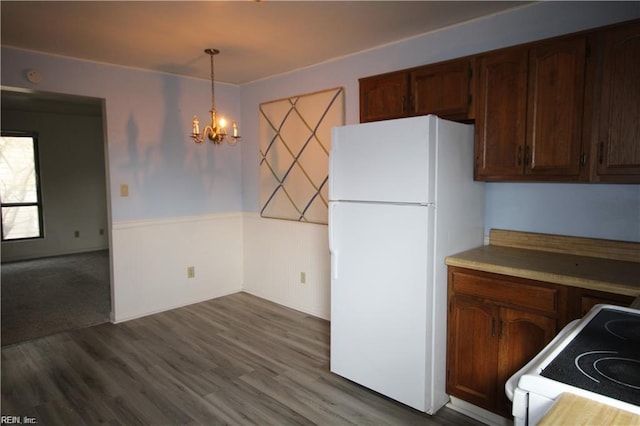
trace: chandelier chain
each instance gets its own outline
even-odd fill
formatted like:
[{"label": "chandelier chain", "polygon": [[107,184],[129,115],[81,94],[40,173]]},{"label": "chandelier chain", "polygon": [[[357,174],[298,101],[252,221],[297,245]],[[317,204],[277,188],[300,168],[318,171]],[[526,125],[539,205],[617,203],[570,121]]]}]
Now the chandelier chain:
[{"label": "chandelier chain", "polygon": [[212,110],[215,110],[215,95],[214,76],[215,78],[214,71],[214,54],[210,54],[211,66],[211,98]]}]

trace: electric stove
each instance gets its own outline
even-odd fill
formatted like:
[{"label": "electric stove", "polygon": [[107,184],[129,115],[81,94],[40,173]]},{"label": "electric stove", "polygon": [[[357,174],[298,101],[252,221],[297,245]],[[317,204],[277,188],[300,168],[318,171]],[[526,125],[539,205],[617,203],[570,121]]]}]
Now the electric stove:
[{"label": "electric stove", "polygon": [[596,305],[583,319],[574,321],[565,327],[552,342],[529,363],[509,380],[505,388],[507,394],[513,402],[514,424],[519,425],[536,424],[563,392],[572,393],[628,411],[640,414],[640,310],[609,305]]}]

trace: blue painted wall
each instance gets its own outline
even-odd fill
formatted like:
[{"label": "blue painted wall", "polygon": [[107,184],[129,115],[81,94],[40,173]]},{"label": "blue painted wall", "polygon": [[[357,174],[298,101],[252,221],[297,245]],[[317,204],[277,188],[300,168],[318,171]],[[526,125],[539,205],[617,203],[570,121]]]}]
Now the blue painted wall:
[{"label": "blue painted wall", "polygon": [[[83,61],[2,47],[2,83],[4,87],[86,96],[103,99],[105,104],[105,134],[111,207],[110,214],[114,222],[155,218],[189,216],[220,212],[239,211],[241,207],[241,157],[239,148],[226,146],[196,145],[189,138],[192,116],[196,114],[205,121],[210,107],[210,81]],[[216,83],[216,105],[221,112],[230,117],[240,117],[238,86]],[[34,85],[26,80],[25,75],[28,69],[38,70],[43,76],[42,84]],[[129,197],[120,197],[120,187],[123,183],[129,185]]]},{"label": "blue painted wall", "polygon": [[485,200],[486,205],[485,218],[485,231],[493,228],[508,229],[566,235],[611,239],[627,241],[640,241],[640,185],[510,183],[492,183],[486,185]]}]

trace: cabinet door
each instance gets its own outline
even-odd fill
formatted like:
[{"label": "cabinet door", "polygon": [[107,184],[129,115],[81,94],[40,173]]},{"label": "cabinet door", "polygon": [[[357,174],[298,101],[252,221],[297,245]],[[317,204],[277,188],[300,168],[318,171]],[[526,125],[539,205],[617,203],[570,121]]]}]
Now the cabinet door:
[{"label": "cabinet door", "polygon": [[408,115],[407,107],[408,87],[409,76],[406,71],[402,71],[364,78],[359,80],[360,94],[360,122],[366,122],[384,120],[404,117]]},{"label": "cabinet door", "polygon": [[461,296],[453,296],[450,302],[447,357],[448,361],[447,370],[447,392],[453,395],[478,406],[493,410],[495,406],[496,392],[496,376],[498,343],[497,326],[497,318],[500,310],[495,305],[484,303],[478,299]]},{"label": "cabinet door", "polygon": [[597,173],[601,180],[617,180],[623,182],[640,182],[640,22],[604,31],[600,103],[599,107],[599,137],[596,155],[597,159]]},{"label": "cabinet door", "polygon": [[511,404],[506,396],[504,387],[508,379],[528,362],[548,344],[556,334],[557,330],[556,320],[542,315],[510,308],[500,308],[500,325],[499,329],[500,341],[498,355],[498,367],[497,382],[498,386],[497,403],[498,411],[505,415],[510,416],[511,410]]},{"label": "cabinet door", "polygon": [[522,175],[524,158],[527,91],[527,50],[523,48],[511,48],[480,56],[478,60],[478,71],[476,91],[476,98],[475,177],[479,180],[505,180]]},{"label": "cabinet door", "polygon": [[527,137],[525,148],[525,174],[560,177],[578,177],[581,166],[580,162],[582,151],[582,116],[584,95],[585,56],[586,36],[557,40],[532,47],[529,54],[529,67]]},{"label": "cabinet door", "polygon": [[441,117],[452,120],[464,120],[469,118],[471,65],[470,59],[464,59],[437,64],[424,66],[413,70],[410,74],[411,100],[412,107],[410,115],[420,115],[435,114]]}]

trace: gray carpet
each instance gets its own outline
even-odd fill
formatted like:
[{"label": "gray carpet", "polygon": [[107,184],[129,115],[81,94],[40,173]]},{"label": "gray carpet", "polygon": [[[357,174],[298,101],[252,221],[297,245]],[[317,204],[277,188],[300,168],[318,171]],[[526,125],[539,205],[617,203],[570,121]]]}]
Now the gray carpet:
[{"label": "gray carpet", "polygon": [[98,251],[39,259],[1,264],[1,344],[4,346],[73,329],[81,328],[109,321],[110,309],[109,250]]}]

